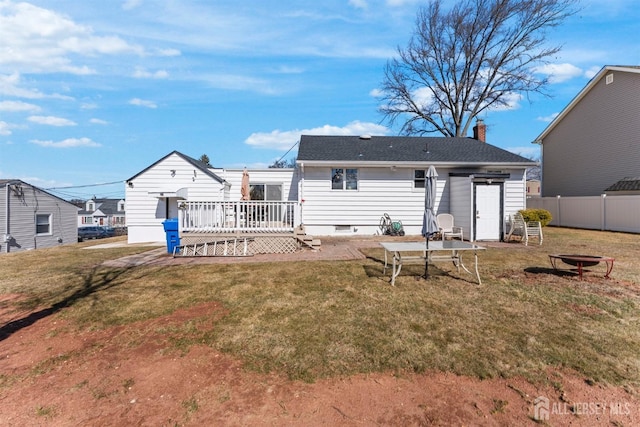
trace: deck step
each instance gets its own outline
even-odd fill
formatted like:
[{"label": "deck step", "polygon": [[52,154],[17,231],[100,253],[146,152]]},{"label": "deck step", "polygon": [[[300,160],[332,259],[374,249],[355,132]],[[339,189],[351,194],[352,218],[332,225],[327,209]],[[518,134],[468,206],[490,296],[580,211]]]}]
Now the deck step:
[{"label": "deck step", "polygon": [[313,250],[319,250],[321,246],[321,240],[317,239],[312,236],[305,235],[303,236],[296,236],[297,240],[305,246]]}]

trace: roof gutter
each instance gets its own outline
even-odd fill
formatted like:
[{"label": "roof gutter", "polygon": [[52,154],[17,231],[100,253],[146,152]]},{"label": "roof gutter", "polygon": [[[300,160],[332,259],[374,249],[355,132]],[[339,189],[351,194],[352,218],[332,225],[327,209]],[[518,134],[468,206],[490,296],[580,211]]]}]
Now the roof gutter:
[{"label": "roof gutter", "polygon": [[534,161],[524,162],[495,163],[491,162],[468,162],[460,163],[444,162],[414,161],[410,162],[402,161],[357,161],[339,160],[310,161],[308,160],[304,161],[305,166],[310,167],[380,167],[413,168],[424,168],[427,164],[435,167],[446,168],[475,167],[532,167],[539,163]]}]

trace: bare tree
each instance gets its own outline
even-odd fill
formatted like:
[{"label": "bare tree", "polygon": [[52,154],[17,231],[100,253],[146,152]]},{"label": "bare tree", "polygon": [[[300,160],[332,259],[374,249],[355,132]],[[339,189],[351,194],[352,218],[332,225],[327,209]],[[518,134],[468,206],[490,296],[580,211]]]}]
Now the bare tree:
[{"label": "bare tree", "polygon": [[281,159],[274,161],[274,163],[270,165],[269,164],[269,168],[295,168],[296,164],[296,157],[295,157],[288,160]]},{"label": "bare tree", "polygon": [[403,121],[400,134],[415,135],[438,132],[446,136],[458,137],[466,136],[473,119],[488,109],[507,106],[513,95],[543,94],[548,79],[538,77],[535,70],[560,50],[559,46],[547,46],[546,31],[561,24],[564,19],[574,13],[577,0],[460,0],[448,11],[443,11],[442,0],[432,0],[418,11],[415,31],[406,49],[398,48],[398,57],[388,61],[384,73],[380,111],[391,125],[398,121]]}]

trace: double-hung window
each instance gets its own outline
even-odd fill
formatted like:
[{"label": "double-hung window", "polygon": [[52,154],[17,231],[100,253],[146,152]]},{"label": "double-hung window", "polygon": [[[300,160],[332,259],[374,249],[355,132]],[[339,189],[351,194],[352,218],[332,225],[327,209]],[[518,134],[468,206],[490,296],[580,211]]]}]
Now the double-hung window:
[{"label": "double-hung window", "polygon": [[36,235],[52,235],[51,224],[51,214],[36,214]]},{"label": "double-hung window", "polygon": [[424,170],[414,170],[414,188],[425,188],[426,176],[426,171]]},{"label": "double-hung window", "polygon": [[358,169],[340,168],[333,168],[331,172],[332,190],[358,190]]}]

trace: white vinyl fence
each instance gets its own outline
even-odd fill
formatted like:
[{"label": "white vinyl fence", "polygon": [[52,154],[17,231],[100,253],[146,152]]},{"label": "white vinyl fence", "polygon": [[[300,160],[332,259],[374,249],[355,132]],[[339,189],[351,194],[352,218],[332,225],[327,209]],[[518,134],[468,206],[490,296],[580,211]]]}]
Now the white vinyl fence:
[{"label": "white vinyl fence", "polygon": [[527,208],[536,209],[546,209],[551,213],[552,217],[550,224],[556,226],[636,233],[640,233],[640,195],[626,195],[622,196],[600,195],[602,196],[578,197],[532,197],[527,199]]}]

